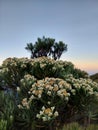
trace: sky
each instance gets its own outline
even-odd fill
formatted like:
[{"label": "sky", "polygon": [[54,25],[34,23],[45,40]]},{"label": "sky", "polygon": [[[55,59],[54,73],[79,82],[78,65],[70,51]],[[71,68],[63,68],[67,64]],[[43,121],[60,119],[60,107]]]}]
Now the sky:
[{"label": "sky", "polygon": [[0,0],[0,65],[6,58],[11,57],[30,57],[30,53],[26,50],[25,49],[26,45],[31,42],[34,43],[36,42],[38,37],[42,38],[43,36],[53,38],[58,42],[58,41],[62,41],[66,44],[68,45],[68,51],[63,54],[61,58],[63,60],[72,62],[76,67],[89,73],[89,74],[93,74],[98,72],[98,0]]}]

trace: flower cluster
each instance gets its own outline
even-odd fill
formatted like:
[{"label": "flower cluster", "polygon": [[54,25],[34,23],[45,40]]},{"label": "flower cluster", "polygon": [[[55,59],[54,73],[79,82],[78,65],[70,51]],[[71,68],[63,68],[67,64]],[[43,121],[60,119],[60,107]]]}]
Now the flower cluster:
[{"label": "flower cluster", "polygon": [[46,78],[42,80],[38,80],[37,82],[33,84],[29,92],[29,94],[31,94],[30,100],[31,99],[33,99],[31,98],[33,94],[33,98],[37,98],[41,98],[43,93],[44,93],[48,96],[51,96],[51,98],[55,96],[59,96],[61,98],[65,100],[69,100],[68,99],[70,95],[71,94],[67,91],[71,90],[71,85],[69,84],[65,81],[61,79],[57,78]]},{"label": "flower cluster", "polygon": [[[50,78],[46,77],[45,79],[41,80],[35,80],[35,81],[31,86],[31,87],[28,92],[26,97],[22,99],[22,100],[18,106],[19,109],[34,109],[31,107],[39,107],[38,110],[38,111],[33,110],[32,111],[36,113],[36,118],[41,119],[43,120],[41,121],[48,121],[54,119],[58,116],[58,113],[61,108],[60,109],[60,105],[66,106],[67,102],[68,103],[70,95],[71,87],[71,85],[62,79],[56,78]],[[22,78],[22,85],[24,85],[23,81],[24,81]],[[28,80],[28,75],[27,75],[23,78],[27,77]],[[20,92],[21,94],[21,91]]]},{"label": "flower cluster", "polygon": [[[46,57],[41,57],[33,59],[23,58],[19,58],[13,57],[15,58],[8,58],[4,61],[3,62],[2,67],[1,65],[2,69],[1,72],[3,76],[3,80],[5,81],[5,85],[7,82],[7,86],[11,86],[10,85],[13,84],[12,86],[16,86],[18,85],[19,87],[19,80],[23,78],[25,74],[29,74],[34,76],[35,78],[39,80],[40,79],[44,79],[46,77],[53,77],[60,78],[64,79],[64,75],[68,75],[68,74],[72,73],[72,75],[74,75],[73,71],[77,72],[76,71],[73,64],[71,62],[63,61],[58,61],[60,60],[54,61],[56,60]],[[82,71],[81,72],[80,70],[78,75],[81,75]]]},{"label": "flower cluster", "polygon": [[20,66],[22,68],[26,67],[26,63],[27,64],[31,61],[27,58],[19,58],[13,57],[15,58],[8,58],[4,61],[3,62],[3,66],[10,67],[8,66],[13,67],[15,67],[18,66],[16,67]]},{"label": "flower cluster", "polygon": [[21,86],[24,86],[25,87],[29,85],[34,84],[32,83],[36,81],[36,78],[33,76],[29,74],[24,75],[24,78],[21,79],[20,82]]},{"label": "flower cluster", "polygon": [[57,111],[55,111],[55,107],[46,108],[43,106],[40,111],[38,115],[37,113],[36,117],[39,119],[42,119],[44,121],[48,121],[52,119],[54,119],[59,115]]},{"label": "flower cluster", "polygon": [[[18,105],[19,110],[20,109],[24,109],[23,108],[29,109],[29,102],[28,104],[27,98],[25,98],[20,102],[22,103]],[[21,104],[22,104],[22,105],[21,106]]]},{"label": "flower cluster", "polygon": [[[78,110],[82,110],[82,112],[85,112],[94,100],[95,98],[98,99],[98,84],[94,82],[88,78],[80,78],[83,73],[79,70],[75,70],[74,66],[71,62],[63,61],[56,61],[52,59],[45,57],[41,57],[39,58],[32,59],[22,58],[9,58],[4,61],[2,65],[2,69],[0,71],[0,78],[2,81],[3,86],[13,86],[17,87],[17,94],[18,99],[17,103],[19,103],[18,108],[19,112],[17,117],[22,118],[24,121],[25,114],[30,114],[26,117],[29,117],[31,121],[34,120],[34,123],[39,124],[47,124],[48,121],[52,123],[58,121],[58,124],[60,124],[60,121],[64,119],[64,123],[71,115],[71,118],[75,114],[79,112]],[[80,77],[76,76],[80,74]],[[32,114],[31,116],[29,115]]]},{"label": "flower cluster", "polygon": [[71,74],[69,77],[65,79],[68,83],[70,83],[72,87],[71,91],[75,96],[76,91],[80,92],[78,91],[82,89],[83,90],[84,90],[86,95],[92,96],[93,95],[98,96],[98,83],[95,82],[88,78],[88,79],[83,78],[77,79],[75,79]]}]

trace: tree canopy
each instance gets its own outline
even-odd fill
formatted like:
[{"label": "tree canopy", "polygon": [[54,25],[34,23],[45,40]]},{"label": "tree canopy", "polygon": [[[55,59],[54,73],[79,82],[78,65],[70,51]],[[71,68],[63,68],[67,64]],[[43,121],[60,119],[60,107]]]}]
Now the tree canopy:
[{"label": "tree canopy", "polygon": [[56,60],[59,59],[60,59],[61,56],[63,52],[67,51],[67,44],[66,44],[63,42],[62,41],[56,42],[55,39],[51,38],[45,38],[45,36],[41,37],[43,38],[38,38],[36,42],[34,43],[36,44],[31,43],[27,43],[27,47],[26,45],[25,49],[31,52],[31,58],[35,58],[45,56],[46,57],[50,57]]}]

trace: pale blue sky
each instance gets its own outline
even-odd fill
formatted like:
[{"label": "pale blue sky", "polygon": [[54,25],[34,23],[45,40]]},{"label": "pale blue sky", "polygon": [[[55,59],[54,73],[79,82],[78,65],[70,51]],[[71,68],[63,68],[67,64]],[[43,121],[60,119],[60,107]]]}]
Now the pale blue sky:
[{"label": "pale blue sky", "polygon": [[0,63],[5,59],[9,57],[30,57],[30,53],[25,50],[26,43],[33,42],[33,43],[38,39],[36,38],[44,36],[46,37],[55,38],[57,42],[58,41],[60,40],[68,44],[68,51],[62,55],[62,59],[65,60],[70,61],[74,64],[79,68],[86,71],[91,74],[92,73],[98,72],[98,0],[0,0]]}]

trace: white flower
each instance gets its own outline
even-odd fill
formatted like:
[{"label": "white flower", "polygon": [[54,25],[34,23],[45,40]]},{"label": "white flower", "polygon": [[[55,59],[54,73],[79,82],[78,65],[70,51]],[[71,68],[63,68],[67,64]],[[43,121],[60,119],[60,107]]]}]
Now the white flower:
[{"label": "white flower", "polygon": [[59,85],[59,88],[63,88],[63,86],[61,85]]},{"label": "white flower", "polygon": [[47,118],[46,117],[42,117],[43,121],[47,121]]},{"label": "white flower", "polygon": [[71,90],[71,91],[74,96],[76,91],[77,90],[73,89]]},{"label": "white flower", "polygon": [[53,90],[53,87],[51,86],[50,85],[49,90]]},{"label": "white flower", "polygon": [[60,90],[56,93],[59,95],[61,95],[61,91]]},{"label": "white flower", "polygon": [[34,95],[30,95],[32,96],[28,99],[31,101],[35,98]]},{"label": "white flower", "polygon": [[40,64],[41,69],[42,68],[46,66],[46,64]]},{"label": "white flower", "polygon": [[40,119],[40,114],[37,114],[36,117]]},{"label": "white flower", "polygon": [[34,90],[32,92],[34,95],[36,91]]},{"label": "white flower", "polygon": [[46,93],[50,96],[51,95],[51,91],[49,91]]},{"label": "white flower", "polygon": [[49,100],[48,102],[49,106],[51,103]]},{"label": "white flower", "polygon": [[29,105],[27,101],[27,98],[24,98],[22,101],[22,105],[28,109],[29,109]]},{"label": "white flower", "polygon": [[56,107],[51,107],[52,112],[55,108]]},{"label": "white flower", "polygon": [[41,98],[41,94],[40,95],[39,93],[38,98]]},{"label": "white flower", "polygon": [[59,115],[57,111],[55,111],[54,116],[57,117]]},{"label": "white flower", "polygon": [[42,108],[43,112],[45,109],[44,105]]},{"label": "white flower", "polygon": [[28,91],[28,95],[29,94],[32,92]]},{"label": "white flower", "polygon": [[43,115],[43,111],[40,111],[40,115]]},{"label": "white flower", "polygon": [[48,117],[49,115],[49,117],[53,115],[52,112],[49,112]]},{"label": "white flower", "polygon": [[93,92],[93,91],[87,92],[91,95],[95,94]]},{"label": "white flower", "polygon": [[48,120],[52,120],[51,119],[48,115]]},{"label": "white flower", "polygon": [[67,102],[69,98],[67,97],[65,97],[65,99]]},{"label": "white flower", "polygon": [[17,88],[17,92],[20,92],[20,88],[18,86]]},{"label": "white flower", "polygon": [[23,108],[22,105],[18,104],[20,105],[17,105],[19,109]]},{"label": "white flower", "polygon": [[70,93],[67,93],[67,96],[70,96]]}]

